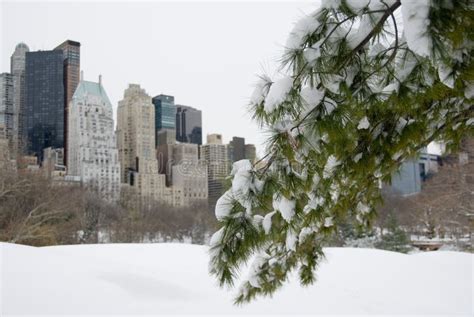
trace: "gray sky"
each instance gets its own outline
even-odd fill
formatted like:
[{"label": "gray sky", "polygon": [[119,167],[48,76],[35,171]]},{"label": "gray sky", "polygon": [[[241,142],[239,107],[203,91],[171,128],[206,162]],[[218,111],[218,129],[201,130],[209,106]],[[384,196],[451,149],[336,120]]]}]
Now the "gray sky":
[{"label": "gray sky", "polygon": [[264,138],[252,121],[247,106],[257,74],[263,71],[274,75],[287,36],[297,19],[317,8],[317,1],[265,2],[177,2],[71,2],[45,1],[25,2],[0,0],[1,26],[1,72],[10,71],[10,56],[18,42],[24,42],[33,50],[50,50],[67,38],[81,42],[81,66],[86,80],[97,81],[98,75],[102,73],[104,86],[115,108],[129,82],[139,83],[152,97],[161,93],[174,95],[176,103],[197,107],[203,111],[203,139],[209,133],[222,133],[226,142],[233,136],[244,136],[248,143],[262,144]]}]

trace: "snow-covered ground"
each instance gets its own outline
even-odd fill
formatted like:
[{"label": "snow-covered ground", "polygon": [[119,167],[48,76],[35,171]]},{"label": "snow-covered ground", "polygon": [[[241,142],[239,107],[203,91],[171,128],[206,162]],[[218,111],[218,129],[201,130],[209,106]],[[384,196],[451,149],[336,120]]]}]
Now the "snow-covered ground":
[{"label": "snow-covered ground", "polygon": [[208,257],[206,247],[182,244],[131,244],[66,246],[37,248],[10,244],[0,244],[0,269],[1,273],[0,296],[0,315],[100,315],[187,314],[216,315],[297,314],[358,315],[420,315],[473,316],[473,283],[474,255],[455,252],[437,252],[406,255],[372,249],[326,248],[327,259],[318,270],[319,279],[316,284],[303,289],[296,281],[292,281],[271,298],[265,298],[244,306],[232,306],[232,291],[219,289],[213,278],[208,275]]}]

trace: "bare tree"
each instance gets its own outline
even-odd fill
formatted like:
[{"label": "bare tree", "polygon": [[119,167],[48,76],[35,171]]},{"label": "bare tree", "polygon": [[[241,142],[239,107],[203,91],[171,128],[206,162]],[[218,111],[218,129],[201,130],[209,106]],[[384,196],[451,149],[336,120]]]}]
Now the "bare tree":
[{"label": "bare tree", "polygon": [[439,167],[439,171],[423,183],[422,190],[419,194],[405,198],[399,198],[394,201],[387,200],[388,205],[398,205],[397,215],[402,226],[409,228],[412,233],[429,237],[448,237],[458,239],[471,235],[473,230],[474,202],[474,142],[472,138],[466,138],[462,143],[460,152],[443,158],[443,165]]},{"label": "bare tree", "polygon": [[20,243],[37,245],[56,244],[60,238],[62,230],[62,225],[68,221],[72,216],[77,205],[73,200],[78,196],[73,194],[79,189],[66,186],[53,186],[51,182],[40,175],[32,173],[17,173],[13,170],[3,170],[0,171],[1,175],[0,220],[0,238],[4,241],[8,241],[14,243]]}]

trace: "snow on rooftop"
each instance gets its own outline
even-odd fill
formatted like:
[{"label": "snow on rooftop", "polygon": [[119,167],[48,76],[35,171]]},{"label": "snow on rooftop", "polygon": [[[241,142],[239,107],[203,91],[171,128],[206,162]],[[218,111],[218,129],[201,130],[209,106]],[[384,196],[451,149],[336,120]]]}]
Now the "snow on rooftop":
[{"label": "snow on rooftop", "polygon": [[318,282],[304,289],[293,279],[271,298],[261,298],[249,305],[237,306],[232,305],[233,291],[218,288],[216,281],[208,273],[208,248],[203,246],[180,244],[120,244],[65,246],[37,248],[3,243],[0,247],[0,268],[1,272],[0,297],[0,316],[7,316],[16,314],[27,315],[65,316],[70,315],[132,315],[155,314],[246,315],[252,314],[289,315],[305,314],[354,315],[400,315],[421,314],[441,316],[472,316],[474,255],[455,252],[436,252],[407,255],[371,249],[325,248],[327,259],[318,269]]}]

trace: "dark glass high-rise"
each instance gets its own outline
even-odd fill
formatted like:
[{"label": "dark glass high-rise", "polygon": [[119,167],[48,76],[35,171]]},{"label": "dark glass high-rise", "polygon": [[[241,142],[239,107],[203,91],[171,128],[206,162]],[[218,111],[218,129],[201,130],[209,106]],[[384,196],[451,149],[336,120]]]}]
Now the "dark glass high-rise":
[{"label": "dark glass high-rise", "polygon": [[176,139],[181,142],[202,145],[202,111],[188,106],[178,105],[177,104],[176,122]]},{"label": "dark glass high-rise", "polygon": [[174,134],[176,119],[176,107],[174,103],[174,96],[165,95],[161,94],[152,98],[152,102],[155,108],[155,141],[157,147],[159,144],[158,132],[164,130],[172,130]]},{"label": "dark glass high-rise", "polygon": [[64,148],[64,83],[63,52],[60,50],[47,51],[26,52],[25,82],[26,92],[26,104],[24,118],[24,127],[26,128],[27,144],[27,154],[35,154],[41,161],[43,153],[43,149],[48,147],[59,148]]}]

